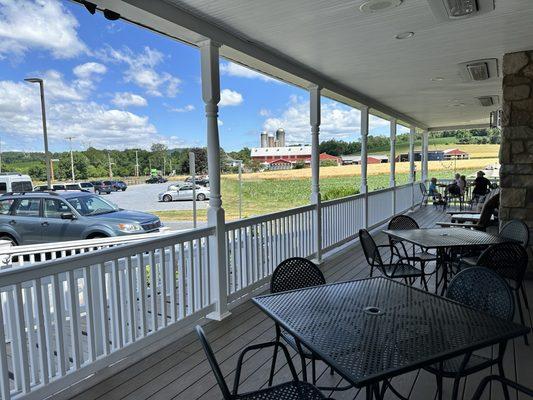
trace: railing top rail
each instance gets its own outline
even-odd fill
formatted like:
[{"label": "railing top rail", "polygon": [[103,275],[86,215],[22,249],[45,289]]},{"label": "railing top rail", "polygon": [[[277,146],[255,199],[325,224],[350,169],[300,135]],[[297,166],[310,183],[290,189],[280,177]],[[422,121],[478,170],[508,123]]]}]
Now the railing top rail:
[{"label": "railing top rail", "polygon": [[0,251],[1,255],[22,255],[35,253],[42,253],[50,251],[55,251],[72,250],[91,247],[106,246],[124,243],[136,242],[153,238],[161,238],[176,234],[175,232],[169,231],[163,232],[145,233],[135,235],[112,237],[88,239],[40,244],[6,247]]},{"label": "railing top rail", "polygon": [[226,228],[230,230],[253,225],[260,223],[285,217],[313,210],[316,207],[313,205],[307,205],[303,206],[268,214],[243,219],[229,222],[226,223]]},{"label": "railing top rail", "polygon": [[0,271],[0,287],[3,287],[60,273],[66,272],[93,265],[107,262],[156,249],[205,237],[212,235],[215,231],[214,227],[208,227],[156,238],[150,239],[145,241],[97,250],[90,252],[29,265],[25,266],[14,266]]}]

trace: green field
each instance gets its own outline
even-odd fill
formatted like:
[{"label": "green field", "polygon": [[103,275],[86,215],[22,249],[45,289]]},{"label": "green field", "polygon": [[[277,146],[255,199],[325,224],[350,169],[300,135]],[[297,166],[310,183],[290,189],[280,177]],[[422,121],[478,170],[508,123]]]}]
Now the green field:
[{"label": "green field", "polygon": [[[243,191],[243,217],[245,218],[292,208],[309,204],[311,192],[311,179],[301,179],[271,180],[244,180],[242,185]],[[239,185],[237,180],[224,178],[221,180],[223,205],[226,212],[226,220],[238,219],[238,192]],[[359,189],[361,182],[360,176],[341,176],[322,178],[320,183],[323,196],[330,191],[352,187]],[[167,221],[186,220],[192,219],[192,211],[165,211],[153,212]],[[368,182],[370,190],[385,188],[389,186],[389,174],[368,176]],[[439,178],[452,178],[450,171],[435,171],[430,175]],[[408,183],[408,173],[396,174],[397,185]],[[206,210],[199,210],[198,215],[199,220],[206,220]],[[468,175],[476,171],[472,170],[463,170],[462,173]]]}]

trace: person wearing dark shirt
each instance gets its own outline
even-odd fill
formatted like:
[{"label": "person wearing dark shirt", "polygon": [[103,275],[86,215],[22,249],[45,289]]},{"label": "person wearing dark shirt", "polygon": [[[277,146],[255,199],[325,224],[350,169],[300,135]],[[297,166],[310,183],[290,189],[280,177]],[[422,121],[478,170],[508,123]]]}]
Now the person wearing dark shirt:
[{"label": "person wearing dark shirt", "polygon": [[476,196],[483,196],[487,194],[489,186],[490,186],[490,181],[486,178],[483,176],[485,175],[483,171],[479,171],[478,170],[476,179],[474,180],[474,184],[473,195]]}]

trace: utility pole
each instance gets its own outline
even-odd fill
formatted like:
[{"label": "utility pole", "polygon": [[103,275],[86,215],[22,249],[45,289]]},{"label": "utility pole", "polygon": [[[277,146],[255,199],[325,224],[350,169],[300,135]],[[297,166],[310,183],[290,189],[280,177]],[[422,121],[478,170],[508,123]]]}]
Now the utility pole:
[{"label": "utility pole", "polygon": [[112,179],[113,177],[112,166],[113,162],[112,164],[110,154],[108,151],[108,157],[109,173],[109,178]]},{"label": "utility pole", "polygon": [[138,155],[138,151],[135,151],[136,161],[135,168],[135,172],[137,179],[139,176],[139,164]]},{"label": "utility pole", "polygon": [[0,173],[2,173],[2,143],[0,138]]},{"label": "utility pole", "polygon": [[166,176],[166,157],[163,157],[163,176]]},{"label": "utility pole", "polygon": [[73,156],[72,141],[73,137],[67,137],[67,138],[69,141],[70,152],[71,166],[71,179],[73,183],[75,181],[74,162]]}]

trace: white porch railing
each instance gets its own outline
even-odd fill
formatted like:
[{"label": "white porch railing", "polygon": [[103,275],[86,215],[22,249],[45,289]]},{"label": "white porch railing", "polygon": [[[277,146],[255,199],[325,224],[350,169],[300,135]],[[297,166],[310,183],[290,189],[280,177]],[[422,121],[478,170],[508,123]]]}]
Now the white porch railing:
[{"label": "white porch railing", "polygon": [[171,326],[180,327],[189,319],[195,321],[213,310],[210,295],[209,237],[215,229],[204,228],[145,241],[62,258],[38,264],[10,268],[0,272],[0,359],[1,365],[0,388],[3,399],[29,394],[28,398],[41,398],[63,387],[86,377],[103,367],[126,357],[159,337],[158,333]]},{"label": "white porch railing", "polygon": [[228,299],[230,303],[246,295],[248,297],[257,288],[261,287],[272,273],[275,267],[284,259],[297,256],[304,257],[312,257],[316,252],[313,228],[315,221],[315,208],[312,204],[307,206],[227,223],[226,230],[227,276]]},{"label": "white porch railing", "polygon": [[[120,240],[106,239],[101,243],[75,243],[43,245],[30,255],[29,249],[15,248],[8,254],[15,263],[6,265],[0,274],[0,394],[3,399],[23,397],[30,399],[42,398],[89,376],[114,364],[132,360],[186,332],[190,326],[214,311],[217,299],[211,297],[212,289],[220,283],[212,273],[209,239],[215,234],[215,228],[203,228],[119,245]],[[226,261],[223,267],[227,290],[223,299],[230,309],[264,288],[275,267],[284,259],[295,256],[314,257],[317,253],[317,240],[314,229],[317,212],[315,204],[271,214],[226,223],[222,242],[226,247]],[[367,227],[372,228],[385,222],[394,214],[406,211],[421,200],[419,186],[415,183],[368,193],[368,210],[365,210],[365,194],[358,195],[321,203],[322,227],[322,252],[328,251],[357,237],[358,230],[365,225],[364,216],[368,215]]]}]

